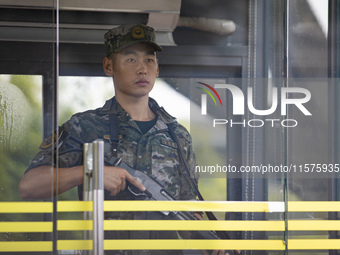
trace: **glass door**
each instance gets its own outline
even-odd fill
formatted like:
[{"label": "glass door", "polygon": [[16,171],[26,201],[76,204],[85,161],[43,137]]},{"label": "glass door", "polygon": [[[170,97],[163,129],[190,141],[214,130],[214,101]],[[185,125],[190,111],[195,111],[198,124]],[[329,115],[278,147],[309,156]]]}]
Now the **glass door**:
[{"label": "glass door", "polygon": [[[225,205],[217,214],[219,221],[226,221],[231,239],[228,245],[244,244],[244,255],[271,254],[337,254],[338,221],[339,180],[339,88],[338,43],[339,3],[335,0],[255,0],[213,1],[210,5],[185,1],[164,1],[158,6],[149,1],[106,2],[102,0],[94,2],[64,1],[61,9],[59,0],[25,2],[2,0],[0,6],[0,254],[85,254],[93,248],[93,241],[82,231],[93,231],[93,222],[84,220],[83,213],[92,211],[94,204],[79,201],[77,186],[61,194],[59,160],[63,153],[59,151],[60,126],[77,113],[101,107],[114,95],[112,78],[105,77],[102,67],[102,60],[105,55],[102,37],[106,31],[121,24],[140,23],[153,25],[164,50],[159,56],[160,75],[150,96],[158,101],[190,131],[197,160],[196,171],[200,172],[199,188],[207,200]],[[204,14],[214,22],[226,19],[234,24],[228,34],[221,34],[210,28],[188,25],[186,17]],[[121,243],[110,240],[112,244],[103,249],[113,248]],[[228,202],[245,203],[235,209]],[[269,249],[258,240],[274,243]],[[195,254],[196,250],[188,247],[187,254]],[[174,20],[169,28],[163,24],[170,20]],[[270,227],[250,227],[260,223]],[[263,207],[252,211],[257,202]],[[247,227],[239,227],[238,220]]]}]

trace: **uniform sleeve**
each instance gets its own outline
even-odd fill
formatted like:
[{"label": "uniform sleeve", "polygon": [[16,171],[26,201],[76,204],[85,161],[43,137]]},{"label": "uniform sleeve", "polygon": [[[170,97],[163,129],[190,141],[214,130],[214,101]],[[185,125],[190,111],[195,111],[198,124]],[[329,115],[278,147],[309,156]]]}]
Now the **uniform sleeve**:
[{"label": "uniform sleeve", "polygon": [[30,165],[29,166],[26,170],[25,173],[34,168],[44,165],[52,165],[52,148],[52,143],[51,141],[52,137],[49,137],[43,142],[39,148],[39,151],[34,158],[30,161]]},{"label": "uniform sleeve", "polygon": [[[55,159],[57,153],[56,149],[58,145],[58,161],[59,167],[63,168],[70,167],[82,164],[82,143],[80,138],[71,133],[72,131],[71,127],[74,125],[72,121],[68,121],[60,127],[59,135],[54,135],[48,138],[43,142],[39,148],[39,151],[36,155],[31,161],[29,166],[24,173],[26,173],[32,169],[44,165],[55,166],[53,158]],[[52,143],[52,139],[54,139],[54,143]]]}]

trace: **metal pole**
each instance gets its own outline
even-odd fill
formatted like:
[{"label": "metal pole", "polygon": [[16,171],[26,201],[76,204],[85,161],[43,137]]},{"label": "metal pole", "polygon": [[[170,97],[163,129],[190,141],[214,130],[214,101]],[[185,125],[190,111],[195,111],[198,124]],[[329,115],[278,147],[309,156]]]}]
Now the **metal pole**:
[{"label": "metal pole", "polygon": [[[53,101],[52,106],[53,104],[52,113],[52,138],[54,133],[58,136],[59,132],[59,128],[58,125],[59,121],[58,116],[58,88],[59,82],[58,84],[59,76],[59,0],[54,0],[54,8],[55,6],[54,13],[55,31],[54,52],[53,50],[54,56],[54,60],[53,64],[54,68],[53,73],[53,98],[52,96]],[[53,178],[53,183],[55,183],[55,196],[53,193],[52,196],[53,212],[52,217],[53,231],[52,236],[53,250],[52,254],[57,255],[58,253],[58,249],[57,245],[58,239],[58,231],[57,227],[58,215],[57,210],[59,178],[58,169],[59,167],[58,162],[59,154],[57,149],[54,156],[52,151],[52,156],[55,160],[54,164],[56,169],[56,174],[52,174]],[[58,140],[54,142],[53,138],[52,140],[52,141],[54,147],[54,143],[57,143],[56,148],[58,148]],[[52,166],[52,172],[54,169]]]},{"label": "metal pole", "polygon": [[[290,0],[284,0],[284,39],[285,37],[284,46],[284,81],[283,86],[288,87],[290,75],[289,64],[289,48],[290,44],[289,40],[290,14],[289,16],[290,6]],[[284,238],[285,246],[285,255],[289,255],[288,247],[289,231],[288,227],[289,213],[288,203],[289,199],[289,180],[290,176],[285,172],[283,178],[283,196],[285,204],[285,210],[284,214],[285,226]],[[289,150],[290,148],[290,134],[287,129],[284,129],[284,157],[285,165],[287,165],[291,158]]]},{"label": "metal pole", "polygon": [[103,210],[104,194],[104,180],[103,182],[104,174],[104,142],[100,140],[93,141],[93,156],[94,154],[93,163],[93,179],[94,183],[93,190],[93,247],[94,255],[103,255],[103,240],[104,236],[103,229],[103,219],[104,214]]},{"label": "metal pole", "polygon": [[[338,4],[338,0],[328,0],[328,34],[327,38],[328,42],[328,85],[329,83],[328,101],[329,111],[328,109],[329,119],[329,163],[333,164],[337,162],[338,148],[337,149],[338,126],[338,122],[337,113],[338,109],[337,104],[337,100],[338,90],[337,86],[338,68],[338,61],[337,63],[338,55]],[[332,173],[328,180],[328,201],[337,201],[337,174]],[[337,212],[328,212],[328,220],[337,220]],[[338,239],[337,231],[329,231],[329,239]],[[337,250],[329,250],[329,255],[334,255],[338,254]]]},{"label": "metal pole", "polygon": [[[83,168],[84,166],[83,173],[84,171],[83,178],[83,201],[93,201],[93,151],[93,147],[91,143],[85,143],[84,146],[84,151]],[[84,232],[83,230],[83,239],[86,240],[93,240],[93,235],[92,231],[85,230]],[[85,211],[83,216],[84,220],[93,220],[93,212],[89,211]],[[84,250],[82,255],[93,255],[93,250]]]}]

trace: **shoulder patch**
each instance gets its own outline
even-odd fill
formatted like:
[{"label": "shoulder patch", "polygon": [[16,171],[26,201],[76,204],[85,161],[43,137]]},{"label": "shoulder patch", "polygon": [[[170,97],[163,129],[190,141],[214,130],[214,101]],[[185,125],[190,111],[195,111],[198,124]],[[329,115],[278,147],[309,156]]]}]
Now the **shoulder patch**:
[{"label": "shoulder patch", "polygon": [[[54,135],[52,135],[46,139],[44,141],[40,146],[40,149],[46,149],[52,146],[53,142],[55,143],[57,141],[57,137],[55,132]],[[61,133],[63,132],[59,131],[58,138],[59,139],[61,135]],[[54,138],[54,142],[53,140]]]}]

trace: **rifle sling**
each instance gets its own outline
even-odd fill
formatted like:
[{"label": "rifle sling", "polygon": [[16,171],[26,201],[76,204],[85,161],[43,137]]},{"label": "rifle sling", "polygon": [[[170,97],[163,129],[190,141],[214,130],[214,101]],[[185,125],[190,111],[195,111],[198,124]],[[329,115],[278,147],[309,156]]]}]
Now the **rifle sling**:
[{"label": "rifle sling", "polygon": [[[167,124],[168,126],[169,132],[172,138],[172,139],[179,145],[177,146],[180,159],[181,162],[184,166],[186,173],[184,176],[186,180],[195,191],[200,201],[204,201],[204,199],[198,188],[198,184],[195,178],[190,178],[190,168],[188,164],[187,160],[185,160],[185,156],[182,147],[180,146],[178,138],[173,129],[173,123]],[[224,231],[215,231],[224,239],[230,239],[229,235]],[[216,216],[211,212],[207,211],[205,212],[209,220],[217,220]]]},{"label": "rifle sling", "polygon": [[[178,145],[179,146],[177,146],[180,159],[181,162],[184,166],[186,173],[184,176],[190,185],[195,191],[199,199],[199,200],[204,201],[204,199],[198,188],[198,184],[195,178],[191,178],[190,175],[190,169],[187,160],[185,160],[185,156],[182,147],[180,146],[178,138],[173,129],[173,124],[168,124],[169,132],[173,139]],[[217,219],[213,213],[211,212],[206,212],[207,215],[210,220],[217,220]]]},{"label": "rifle sling", "polygon": [[110,114],[109,117],[109,124],[110,140],[112,148],[112,153],[114,157],[117,157],[117,152],[119,140],[119,128],[118,119],[116,114]]}]

